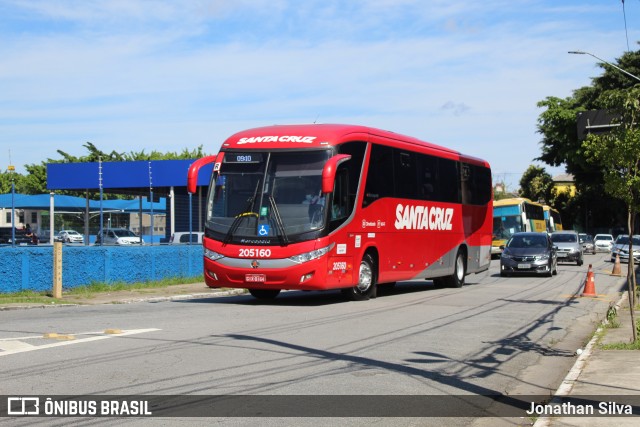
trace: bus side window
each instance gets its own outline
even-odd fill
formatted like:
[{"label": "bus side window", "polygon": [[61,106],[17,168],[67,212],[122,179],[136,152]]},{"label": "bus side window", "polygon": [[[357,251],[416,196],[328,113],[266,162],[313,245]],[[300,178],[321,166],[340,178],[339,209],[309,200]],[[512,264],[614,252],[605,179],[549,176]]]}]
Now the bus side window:
[{"label": "bus side window", "polygon": [[331,221],[345,218],[350,214],[351,206],[349,205],[348,182],[348,170],[341,168],[339,168],[336,175],[334,190],[331,209]]},{"label": "bus side window", "polygon": [[415,153],[403,151],[398,149],[394,149],[394,162],[393,166],[395,186],[394,197],[413,199],[419,198],[420,194],[420,188],[418,188],[418,179],[416,167],[416,155]]},{"label": "bus side window", "polygon": [[465,163],[461,163],[461,178],[462,200],[462,204],[483,205],[491,201],[491,194],[489,190],[491,187],[491,176],[490,169],[480,166]]},{"label": "bus side window", "polygon": [[393,159],[393,150],[389,147],[376,144],[372,145],[363,201],[363,207],[366,207],[377,200],[384,197],[394,197],[394,177],[393,162],[390,160]]},{"label": "bus side window", "polygon": [[436,181],[437,175],[436,176],[437,166],[436,158],[428,155],[420,155],[418,158],[417,170],[418,180],[418,195],[421,200],[426,200],[430,201],[434,200],[438,200],[437,190],[438,186]]},{"label": "bus side window", "polygon": [[437,158],[438,169],[436,182],[438,182],[437,201],[452,203],[460,203],[461,201],[460,189],[461,185],[460,180],[461,176],[458,167],[458,163],[452,160],[443,158]]}]

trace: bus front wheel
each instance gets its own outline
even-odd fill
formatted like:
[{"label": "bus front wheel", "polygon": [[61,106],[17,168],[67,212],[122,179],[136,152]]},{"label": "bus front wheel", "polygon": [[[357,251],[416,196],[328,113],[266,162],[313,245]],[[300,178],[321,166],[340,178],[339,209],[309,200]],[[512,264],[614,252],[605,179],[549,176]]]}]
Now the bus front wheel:
[{"label": "bus front wheel", "polygon": [[254,297],[258,299],[266,300],[270,300],[274,299],[279,295],[280,291],[279,289],[271,290],[273,289],[249,289],[250,294]]},{"label": "bus front wheel", "polygon": [[361,301],[370,299],[371,297],[375,297],[376,281],[376,275],[375,262],[370,254],[365,254],[360,264],[359,271],[358,284],[351,288],[343,289],[343,294],[352,301]]}]

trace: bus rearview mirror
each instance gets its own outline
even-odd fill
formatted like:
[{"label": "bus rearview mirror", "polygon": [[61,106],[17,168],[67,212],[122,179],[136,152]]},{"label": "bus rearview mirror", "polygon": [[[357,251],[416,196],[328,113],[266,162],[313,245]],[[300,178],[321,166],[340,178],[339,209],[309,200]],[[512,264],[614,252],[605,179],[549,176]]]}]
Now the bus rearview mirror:
[{"label": "bus rearview mirror", "polygon": [[342,163],[351,159],[351,155],[343,154],[338,154],[329,159],[324,166],[322,173],[322,193],[329,193],[333,192],[335,177],[338,166]]}]

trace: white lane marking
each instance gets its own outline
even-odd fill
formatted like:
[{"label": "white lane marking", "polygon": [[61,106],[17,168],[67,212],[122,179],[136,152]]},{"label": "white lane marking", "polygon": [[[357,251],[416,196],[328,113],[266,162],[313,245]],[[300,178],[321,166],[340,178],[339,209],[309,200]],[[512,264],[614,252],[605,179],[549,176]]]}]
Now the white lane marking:
[{"label": "white lane marking", "polygon": [[[25,352],[51,348],[82,343],[110,339],[125,336],[150,332],[158,331],[161,329],[153,328],[148,329],[124,330],[119,334],[104,334],[103,332],[99,332],[76,334],[69,334],[74,336],[83,335],[93,335],[86,338],[81,338],[69,341],[61,341],[48,344],[38,345],[31,345],[26,343],[14,344],[21,340],[30,339],[43,338],[43,335],[24,337],[9,339],[0,339],[0,350],[5,350],[0,353],[0,357]],[[15,348],[10,348],[13,344]]]},{"label": "white lane marking", "polygon": [[21,349],[30,349],[34,347],[33,345],[20,341],[0,341],[0,351],[9,351]]}]

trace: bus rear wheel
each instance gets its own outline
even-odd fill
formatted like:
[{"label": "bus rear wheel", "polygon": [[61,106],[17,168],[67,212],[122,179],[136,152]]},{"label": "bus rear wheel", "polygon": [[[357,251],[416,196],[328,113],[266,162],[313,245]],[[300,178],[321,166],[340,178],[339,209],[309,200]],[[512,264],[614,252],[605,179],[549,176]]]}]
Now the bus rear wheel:
[{"label": "bus rear wheel", "polygon": [[279,295],[280,291],[279,289],[271,290],[273,289],[249,289],[250,294],[254,297],[258,299],[265,300],[270,300],[274,299]]},{"label": "bus rear wheel", "polygon": [[457,254],[455,259],[454,270],[453,274],[444,278],[445,286],[451,288],[460,288],[464,285],[466,273],[466,268],[465,255],[463,250],[458,250]]},{"label": "bus rear wheel", "polygon": [[349,299],[355,301],[361,301],[370,299],[371,297],[375,297],[376,283],[376,275],[375,262],[370,254],[365,254],[360,264],[359,271],[358,284],[351,288],[343,289],[343,294]]}]

